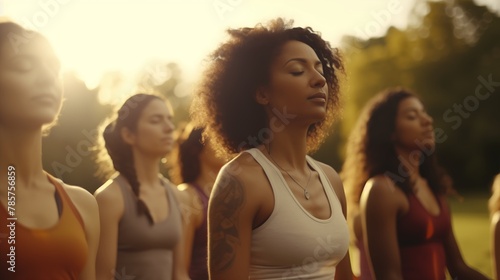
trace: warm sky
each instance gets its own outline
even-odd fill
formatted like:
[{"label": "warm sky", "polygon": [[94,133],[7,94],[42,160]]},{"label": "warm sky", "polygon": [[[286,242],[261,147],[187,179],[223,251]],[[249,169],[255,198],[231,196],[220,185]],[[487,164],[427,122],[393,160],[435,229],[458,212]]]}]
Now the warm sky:
[{"label": "warm sky", "polygon": [[[219,44],[224,37],[224,31],[230,27],[253,26],[257,23],[279,16],[294,19],[297,26],[310,26],[322,33],[324,37],[335,45],[343,35],[350,34],[365,38],[382,35],[389,26],[406,27],[408,16],[416,0],[234,0],[0,0],[0,15],[10,17],[26,27],[37,30],[47,36],[54,46],[65,68],[76,71],[89,87],[95,86],[104,72],[118,70],[130,76],[150,60],[175,61],[181,66],[185,80],[195,80],[204,57]],[[500,2],[496,0],[477,0],[478,3],[487,4],[493,9],[500,10]]]}]

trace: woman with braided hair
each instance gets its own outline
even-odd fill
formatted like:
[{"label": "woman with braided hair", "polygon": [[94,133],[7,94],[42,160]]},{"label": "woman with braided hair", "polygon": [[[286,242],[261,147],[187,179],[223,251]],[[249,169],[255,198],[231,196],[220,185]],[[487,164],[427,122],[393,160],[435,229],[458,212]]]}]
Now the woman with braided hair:
[{"label": "woman with braided hair", "polygon": [[97,279],[112,279],[128,276],[143,280],[154,279],[183,279],[176,270],[179,265],[176,260],[180,260],[181,216],[176,198],[175,187],[159,173],[160,160],[172,149],[174,126],[172,122],[172,110],[162,98],[147,94],[136,94],[128,99],[118,111],[117,117],[105,127],[103,133],[104,147],[100,151],[99,163],[104,170],[112,166],[105,159],[107,154],[116,174],[95,192],[95,196],[98,202],[102,228],[99,251],[97,257]]}]

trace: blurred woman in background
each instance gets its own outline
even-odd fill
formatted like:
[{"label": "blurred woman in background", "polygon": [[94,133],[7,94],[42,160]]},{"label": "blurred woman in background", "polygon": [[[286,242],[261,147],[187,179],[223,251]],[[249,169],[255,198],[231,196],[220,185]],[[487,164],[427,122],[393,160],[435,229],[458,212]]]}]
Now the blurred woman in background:
[{"label": "blurred woman in background", "polygon": [[60,63],[47,39],[37,32],[27,30],[12,22],[1,22],[0,27],[0,201],[0,279],[49,279],[88,280],[95,279],[95,260],[99,237],[99,223],[98,208],[95,200],[89,192],[82,188],[68,185],[53,177],[43,170],[42,161],[42,136],[47,127],[54,123],[60,111],[63,95]]},{"label": "blurred woman in background", "polygon": [[221,158],[217,157],[211,143],[202,139],[203,128],[195,128],[192,124],[188,124],[180,132],[177,141],[177,146],[173,153],[171,175],[172,181],[179,184],[178,189],[183,192],[181,203],[181,207],[184,220],[184,244],[185,268],[189,273],[190,279],[195,280],[208,280],[207,259],[207,217],[208,203],[212,188],[218,173],[225,161]]},{"label": "blurred woman in background", "polygon": [[342,172],[350,210],[349,218],[353,241],[360,251],[361,279],[445,280],[446,268],[454,279],[465,279],[478,280],[487,278],[467,265],[462,257],[451,226],[451,214],[445,196],[451,188],[450,178],[436,162],[433,120],[427,113],[420,99],[408,90],[397,88],[384,91],[372,98],[365,107],[348,140],[346,160]]},{"label": "blurred woman in background", "polygon": [[101,148],[100,169],[115,171],[115,175],[95,192],[101,219],[101,237],[97,260],[97,279],[108,280],[128,276],[143,280],[169,279],[183,279],[182,270],[177,269],[182,265],[182,246],[180,241],[182,232],[181,216],[176,196],[175,186],[160,174],[160,160],[172,150],[174,140],[173,136],[174,126],[172,122],[173,110],[160,96],[145,94],[136,94],[125,101],[118,111],[116,118],[105,127],[103,134],[104,144]]}]

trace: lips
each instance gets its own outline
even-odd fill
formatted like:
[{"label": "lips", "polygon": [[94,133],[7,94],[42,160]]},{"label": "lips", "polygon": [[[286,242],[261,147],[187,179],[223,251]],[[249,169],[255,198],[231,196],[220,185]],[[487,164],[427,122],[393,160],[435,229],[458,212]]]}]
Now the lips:
[{"label": "lips", "polygon": [[322,101],[326,101],[326,94],[322,92],[319,92],[315,94],[309,97],[308,96],[308,100],[315,100]]},{"label": "lips", "polygon": [[427,137],[433,137],[434,135],[434,130],[428,130],[424,132],[423,135]]},{"label": "lips", "polygon": [[57,102],[57,97],[52,94],[48,94],[49,93],[45,94],[41,94],[34,97],[33,96],[33,100],[45,102]]},{"label": "lips", "polygon": [[161,139],[162,142],[166,142],[171,143],[175,140],[171,137],[165,137]]}]

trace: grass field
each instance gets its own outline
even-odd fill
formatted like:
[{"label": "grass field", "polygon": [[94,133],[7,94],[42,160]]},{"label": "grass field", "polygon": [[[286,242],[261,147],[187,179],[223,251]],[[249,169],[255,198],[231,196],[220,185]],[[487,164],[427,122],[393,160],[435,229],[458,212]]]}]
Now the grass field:
[{"label": "grass field", "polygon": [[488,196],[475,194],[473,195],[464,195],[462,202],[455,198],[450,198],[449,201],[452,212],[452,219],[455,235],[465,261],[471,266],[488,276],[492,278],[492,266],[490,254],[490,246],[489,215],[487,207]]}]

